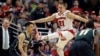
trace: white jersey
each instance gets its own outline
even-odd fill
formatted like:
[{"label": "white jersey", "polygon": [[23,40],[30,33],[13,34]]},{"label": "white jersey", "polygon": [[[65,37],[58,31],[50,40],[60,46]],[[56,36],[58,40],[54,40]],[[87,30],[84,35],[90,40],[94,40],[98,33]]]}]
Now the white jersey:
[{"label": "white jersey", "polygon": [[69,30],[73,29],[73,20],[69,18],[66,17],[68,12],[71,12],[69,10],[65,10],[67,11],[60,15],[59,16],[59,12],[57,13],[56,14],[56,20],[58,24],[58,26],[59,26],[61,30]]}]

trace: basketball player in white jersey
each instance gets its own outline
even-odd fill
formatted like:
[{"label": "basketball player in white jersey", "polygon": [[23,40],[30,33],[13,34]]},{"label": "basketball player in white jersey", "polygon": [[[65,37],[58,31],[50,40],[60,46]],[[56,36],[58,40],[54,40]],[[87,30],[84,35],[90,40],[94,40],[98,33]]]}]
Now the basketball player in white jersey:
[{"label": "basketball player in white jersey", "polygon": [[[48,36],[43,36],[42,35],[41,40],[46,39],[51,40],[49,39],[59,38],[58,43],[55,45],[59,48],[57,48],[57,53],[58,51],[59,56],[64,56],[63,50],[65,46],[68,42],[69,41],[75,36],[75,33],[73,29],[73,19],[75,19],[86,23],[87,21],[88,23],[88,20],[79,16],[72,13],[68,10],[66,10],[66,5],[63,3],[59,3],[58,8],[58,12],[53,14],[52,15],[45,18],[43,18],[38,20],[30,21],[34,23],[38,23],[49,22],[50,21],[57,20],[57,22],[59,26],[61,31],[60,32],[56,32],[54,33],[46,35]],[[52,7],[52,9],[53,9],[53,8]]]}]

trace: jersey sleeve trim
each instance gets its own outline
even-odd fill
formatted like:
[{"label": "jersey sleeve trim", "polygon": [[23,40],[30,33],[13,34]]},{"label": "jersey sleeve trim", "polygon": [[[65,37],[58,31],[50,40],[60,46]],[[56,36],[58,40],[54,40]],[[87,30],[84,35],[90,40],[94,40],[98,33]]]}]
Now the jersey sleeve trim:
[{"label": "jersey sleeve trim", "polygon": [[93,37],[97,36],[96,35],[96,30],[94,28],[93,33]]},{"label": "jersey sleeve trim", "polygon": [[67,10],[65,11],[67,12],[66,15],[68,18],[68,13],[71,13],[71,11]]}]

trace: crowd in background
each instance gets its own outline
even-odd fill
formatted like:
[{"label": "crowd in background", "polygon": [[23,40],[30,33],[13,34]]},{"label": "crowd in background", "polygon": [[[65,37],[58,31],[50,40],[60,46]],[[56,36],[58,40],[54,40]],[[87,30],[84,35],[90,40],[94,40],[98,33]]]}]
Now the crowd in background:
[{"label": "crowd in background", "polygon": [[[19,32],[23,32],[24,30],[24,24],[29,21],[34,20],[35,20],[49,16],[54,13],[57,12],[57,6],[59,2],[66,2],[62,0],[25,0],[19,1],[21,0],[16,0],[14,5],[12,4],[12,0],[8,0],[5,2],[0,2],[0,18],[2,19],[6,17],[8,17],[12,23],[16,24],[17,26],[18,24]],[[33,56],[48,56],[53,55],[51,56],[56,56],[58,55],[56,51],[56,45],[55,45],[57,41],[57,39],[56,39],[49,41],[39,41],[35,39],[33,39],[30,44],[29,46],[28,55]],[[71,12],[81,16],[85,18],[93,20],[97,23],[100,24],[100,10],[99,6],[96,7],[99,8],[98,11],[98,12],[94,10],[89,10],[88,5],[89,4],[84,4],[84,7],[82,2],[82,5],[80,1],[81,0],[70,0],[72,1],[71,3],[73,4],[67,3],[66,4],[66,9],[69,8],[67,9],[71,11]],[[37,28],[42,28],[46,29],[45,28],[49,30],[48,33],[52,33],[58,31],[59,31],[59,27],[56,23],[56,21],[52,21],[54,22],[48,22],[40,24],[39,23],[35,25],[37,25]],[[85,24],[82,22],[75,20],[73,22],[73,26],[76,32],[80,31],[80,30],[84,29]],[[73,40],[69,42],[67,46],[66,46],[64,50],[65,54],[65,56],[68,56],[68,47],[69,49],[71,45],[73,41]],[[96,26],[96,28],[100,28],[100,26]],[[89,0],[85,0],[87,1]]]}]

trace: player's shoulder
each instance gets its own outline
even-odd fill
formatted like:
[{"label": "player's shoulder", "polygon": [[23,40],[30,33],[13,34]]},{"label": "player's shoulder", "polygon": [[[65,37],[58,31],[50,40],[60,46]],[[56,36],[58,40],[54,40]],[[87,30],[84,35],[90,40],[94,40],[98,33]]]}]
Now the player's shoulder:
[{"label": "player's shoulder", "polygon": [[21,33],[17,36],[20,38],[21,36],[21,38],[25,38],[25,34],[23,33]]},{"label": "player's shoulder", "polygon": [[53,15],[57,15],[59,13],[57,12],[55,13],[53,13]]},{"label": "player's shoulder", "polygon": [[70,10],[66,10],[65,14],[66,13],[72,12]]}]

